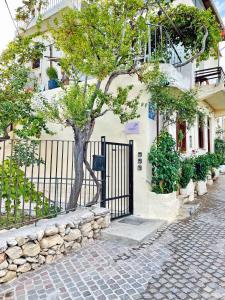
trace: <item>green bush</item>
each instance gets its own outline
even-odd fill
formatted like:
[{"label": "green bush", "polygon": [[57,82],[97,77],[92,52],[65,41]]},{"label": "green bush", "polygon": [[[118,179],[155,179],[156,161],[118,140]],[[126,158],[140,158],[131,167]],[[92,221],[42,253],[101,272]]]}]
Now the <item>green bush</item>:
[{"label": "green bush", "polygon": [[179,181],[179,172],[180,164],[178,152],[176,150],[176,142],[168,132],[162,131],[160,135],[151,148],[148,158],[150,163],[152,164],[152,191],[159,194],[164,194],[171,193],[177,190]]},{"label": "green bush", "polygon": [[213,153],[209,153],[207,154],[208,158],[208,162],[211,169],[214,168],[219,168],[221,164],[221,156],[219,154]]},{"label": "green bush", "polygon": [[215,139],[215,152],[218,156],[220,159],[220,165],[221,165],[225,164],[225,141],[221,139],[217,139],[219,138]]},{"label": "green bush", "polygon": [[50,80],[58,80],[58,74],[57,70],[53,67],[48,67],[46,71],[46,73]]},{"label": "green bush", "polygon": [[186,159],[182,161],[181,162],[181,169],[179,183],[181,188],[186,188],[192,178],[193,178],[194,172],[193,160],[191,159]]},{"label": "green bush", "polygon": [[33,211],[34,209],[34,215],[30,218],[40,218],[43,216],[47,216],[56,215],[59,209],[50,203],[48,199],[44,196],[42,192],[38,192],[34,183],[31,182],[25,175],[24,171],[20,169],[16,161],[12,159],[6,159],[2,165],[0,165],[0,184],[1,198],[5,200],[5,214],[1,215],[0,222],[0,227],[6,225],[8,226],[11,220],[13,224],[20,223],[30,217],[26,216],[22,210],[23,204],[22,200],[26,203],[34,204]]},{"label": "green bush", "polygon": [[195,158],[194,161],[194,173],[193,180],[196,181],[205,181],[210,170],[210,162],[208,154],[204,154],[206,155],[201,155]]}]

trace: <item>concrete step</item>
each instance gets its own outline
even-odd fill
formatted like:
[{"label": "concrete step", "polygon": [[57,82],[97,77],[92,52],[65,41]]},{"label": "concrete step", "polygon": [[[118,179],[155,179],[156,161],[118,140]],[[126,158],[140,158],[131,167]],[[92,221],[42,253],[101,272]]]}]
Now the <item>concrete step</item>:
[{"label": "concrete step", "polygon": [[116,240],[124,243],[130,246],[139,244],[148,239],[159,229],[163,226],[167,224],[167,222],[161,220],[149,219],[145,219],[133,216],[129,216],[112,222],[109,228],[105,229],[102,233],[102,238],[105,239]]}]

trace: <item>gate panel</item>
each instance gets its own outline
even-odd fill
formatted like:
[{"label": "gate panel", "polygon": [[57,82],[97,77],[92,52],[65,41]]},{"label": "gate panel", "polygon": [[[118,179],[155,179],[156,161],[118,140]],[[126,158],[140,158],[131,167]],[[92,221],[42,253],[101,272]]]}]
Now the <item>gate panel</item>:
[{"label": "gate panel", "polygon": [[114,219],[129,215],[133,213],[133,141],[128,144],[105,142],[102,138],[102,153],[105,157],[105,170],[102,174],[102,206],[110,209],[112,218]]}]

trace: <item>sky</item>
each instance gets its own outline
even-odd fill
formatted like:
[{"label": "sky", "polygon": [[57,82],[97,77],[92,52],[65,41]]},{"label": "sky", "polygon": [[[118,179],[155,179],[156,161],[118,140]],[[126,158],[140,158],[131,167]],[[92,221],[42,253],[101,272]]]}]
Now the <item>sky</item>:
[{"label": "sky", "polygon": [[[5,0],[0,0],[0,29],[1,27],[0,36],[0,52],[5,48],[8,42],[14,38],[15,30],[15,28],[11,19],[5,3]],[[225,23],[225,0],[214,0],[217,7]],[[12,13],[14,14],[15,9],[21,4],[22,0],[7,0],[9,6]]]}]

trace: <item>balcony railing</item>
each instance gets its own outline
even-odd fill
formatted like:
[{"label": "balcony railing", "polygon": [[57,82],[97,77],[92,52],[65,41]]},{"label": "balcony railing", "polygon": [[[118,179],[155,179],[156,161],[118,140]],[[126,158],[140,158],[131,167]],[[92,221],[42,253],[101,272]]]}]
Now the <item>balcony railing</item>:
[{"label": "balcony railing", "polygon": [[222,67],[213,67],[215,68],[210,68],[196,71],[195,74],[195,82],[201,85],[204,83],[207,85],[211,84],[215,84],[224,83],[225,85],[225,74]]},{"label": "balcony railing", "polygon": [[[79,8],[81,0],[48,0],[47,6],[46,4],[41,10],[41,14],[43,15],[49,12],[54,9],[62,7],[63,5],[67,6],[67,5],[72,7]],[[37,11],[37,15],[39,14]]]},{"label": "balcony railing", "polygon": [[182,61],[182,60],[176,48],[172,43],[169,35],[164,26],[158,25],[148,24],[148,41],[142,45],[141,44],[140,56],[138,57],[138,61],[145,62],[149,62],[158,61],[162,63],[168,63],[174,65],[176,68]]}]

